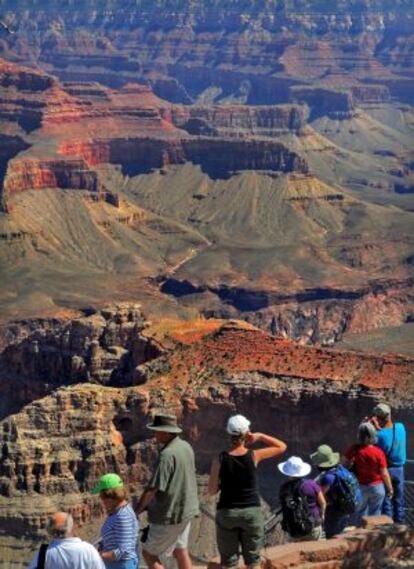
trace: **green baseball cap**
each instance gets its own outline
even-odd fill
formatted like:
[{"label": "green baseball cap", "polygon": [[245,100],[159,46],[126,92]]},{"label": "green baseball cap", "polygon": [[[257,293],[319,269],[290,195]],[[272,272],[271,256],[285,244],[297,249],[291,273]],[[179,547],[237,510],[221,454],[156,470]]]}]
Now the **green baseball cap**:
[{"label": "green baseball cap", "polygon": [[98,494],[103,491],[118,488],[122,488],[124,485],[122,480],[118,474],[114,473],[109,473],[100,477],[97,484],[92,490],[92,494]]}]

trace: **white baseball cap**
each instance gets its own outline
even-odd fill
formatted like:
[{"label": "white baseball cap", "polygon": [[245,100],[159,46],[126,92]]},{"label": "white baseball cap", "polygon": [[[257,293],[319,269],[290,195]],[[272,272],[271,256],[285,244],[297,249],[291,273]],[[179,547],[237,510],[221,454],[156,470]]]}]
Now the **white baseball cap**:
[{"label": "white baseball cap", "polygon": [[310,473],[311,467],[308,463],[304,462],[300,457],[292,456],[286,461],[282,463],[278,464],[279,471],[288,476],[293,477],[300,477],[305,476]]},{"label": "white baseball cap", "polygon": [[249,432],[251,422],[246,418],[242,415],[236,415],[229,418],[226,429],[228,434],[233,435],[243,435]]}]

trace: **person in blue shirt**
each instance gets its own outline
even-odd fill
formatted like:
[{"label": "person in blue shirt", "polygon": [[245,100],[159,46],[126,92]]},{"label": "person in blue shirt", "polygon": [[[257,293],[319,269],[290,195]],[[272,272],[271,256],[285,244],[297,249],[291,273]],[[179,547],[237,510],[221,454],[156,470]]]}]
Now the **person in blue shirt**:
[{"label": "person in blue shirt", "polygon": [[396,523],[404,523],[404,468],[406,461],[406,430],[402,422],[394,423],[391,418],[391,409],[389,405],[382,403],[376,406],[373,410],[371,421],[377,429],[377,441],[376,445],[384,451],[387,459],[389,473],[391,478],[394,492],[392,497],[386,497],[383,504],[382,513],[392,518]]}]

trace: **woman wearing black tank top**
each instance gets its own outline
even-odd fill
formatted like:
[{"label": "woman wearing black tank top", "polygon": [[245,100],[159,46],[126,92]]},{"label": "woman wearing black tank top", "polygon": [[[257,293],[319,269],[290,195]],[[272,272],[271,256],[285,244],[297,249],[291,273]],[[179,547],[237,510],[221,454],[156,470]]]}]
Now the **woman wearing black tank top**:
[{"label": "woman wearing black tank top", "polygon": [[[264,536],[264,523],[260,503],[257,478],[257,465],[263,460],[281,455],[287,448],[285,443],[271,436],[260,433],[250,433],[250,421],[241,415],[237,415],[230,418],[227,425],[227,432],[230,436],[231,445],[229,450],[222,452],[213,462],[208,487],[209,496],[215,496],[220,490],[220,497],[217,505],[216,524],[217,541],[222,567],[234,567],[238,565],[240,545],[245,565],[251,569],[259,567],[261,550],[263,546]],[[259,441],[267,447],[253,450],[248,447]]]}]

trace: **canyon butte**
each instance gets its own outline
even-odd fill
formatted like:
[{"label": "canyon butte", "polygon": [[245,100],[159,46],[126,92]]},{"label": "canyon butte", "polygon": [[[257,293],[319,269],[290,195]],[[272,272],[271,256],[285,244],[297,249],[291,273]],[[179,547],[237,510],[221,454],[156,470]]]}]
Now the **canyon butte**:
[{"label": "canyon butte", "polygon": [[[0,428],[2,436],[0,467],[0,552],[4,568],[21,569],[43,535],[46,516],[57,507],[71,510],[88,538],[96,537],[103,511],[89,492],[99,474],[111,469],[122,474],[135,496],[148,479],[155,450],[145,426],[152,412],[165,408],[177,413],[196,452],[201,489],[212,458],[221,446],[225,419],[236,410],[251,417],[256,430],[272,431],[288,442],[290,453],[306,455],[323,441],[342,449],[353,440],[356,425],[378,399],[388,399],[408,428],[413,428],[414,288],[414,8],[410,0],[337,0],[334,11],[328,0],[169,0],[72,0],[64,4],[49,0],[3,0],[0,15],[14,33],[0,29]],[[204,558],[214,555],[213,530],[203,516],[194,530],[192,550]],[[261,475],[263,495],[270,508],[275,506],[275,464]]]}]

